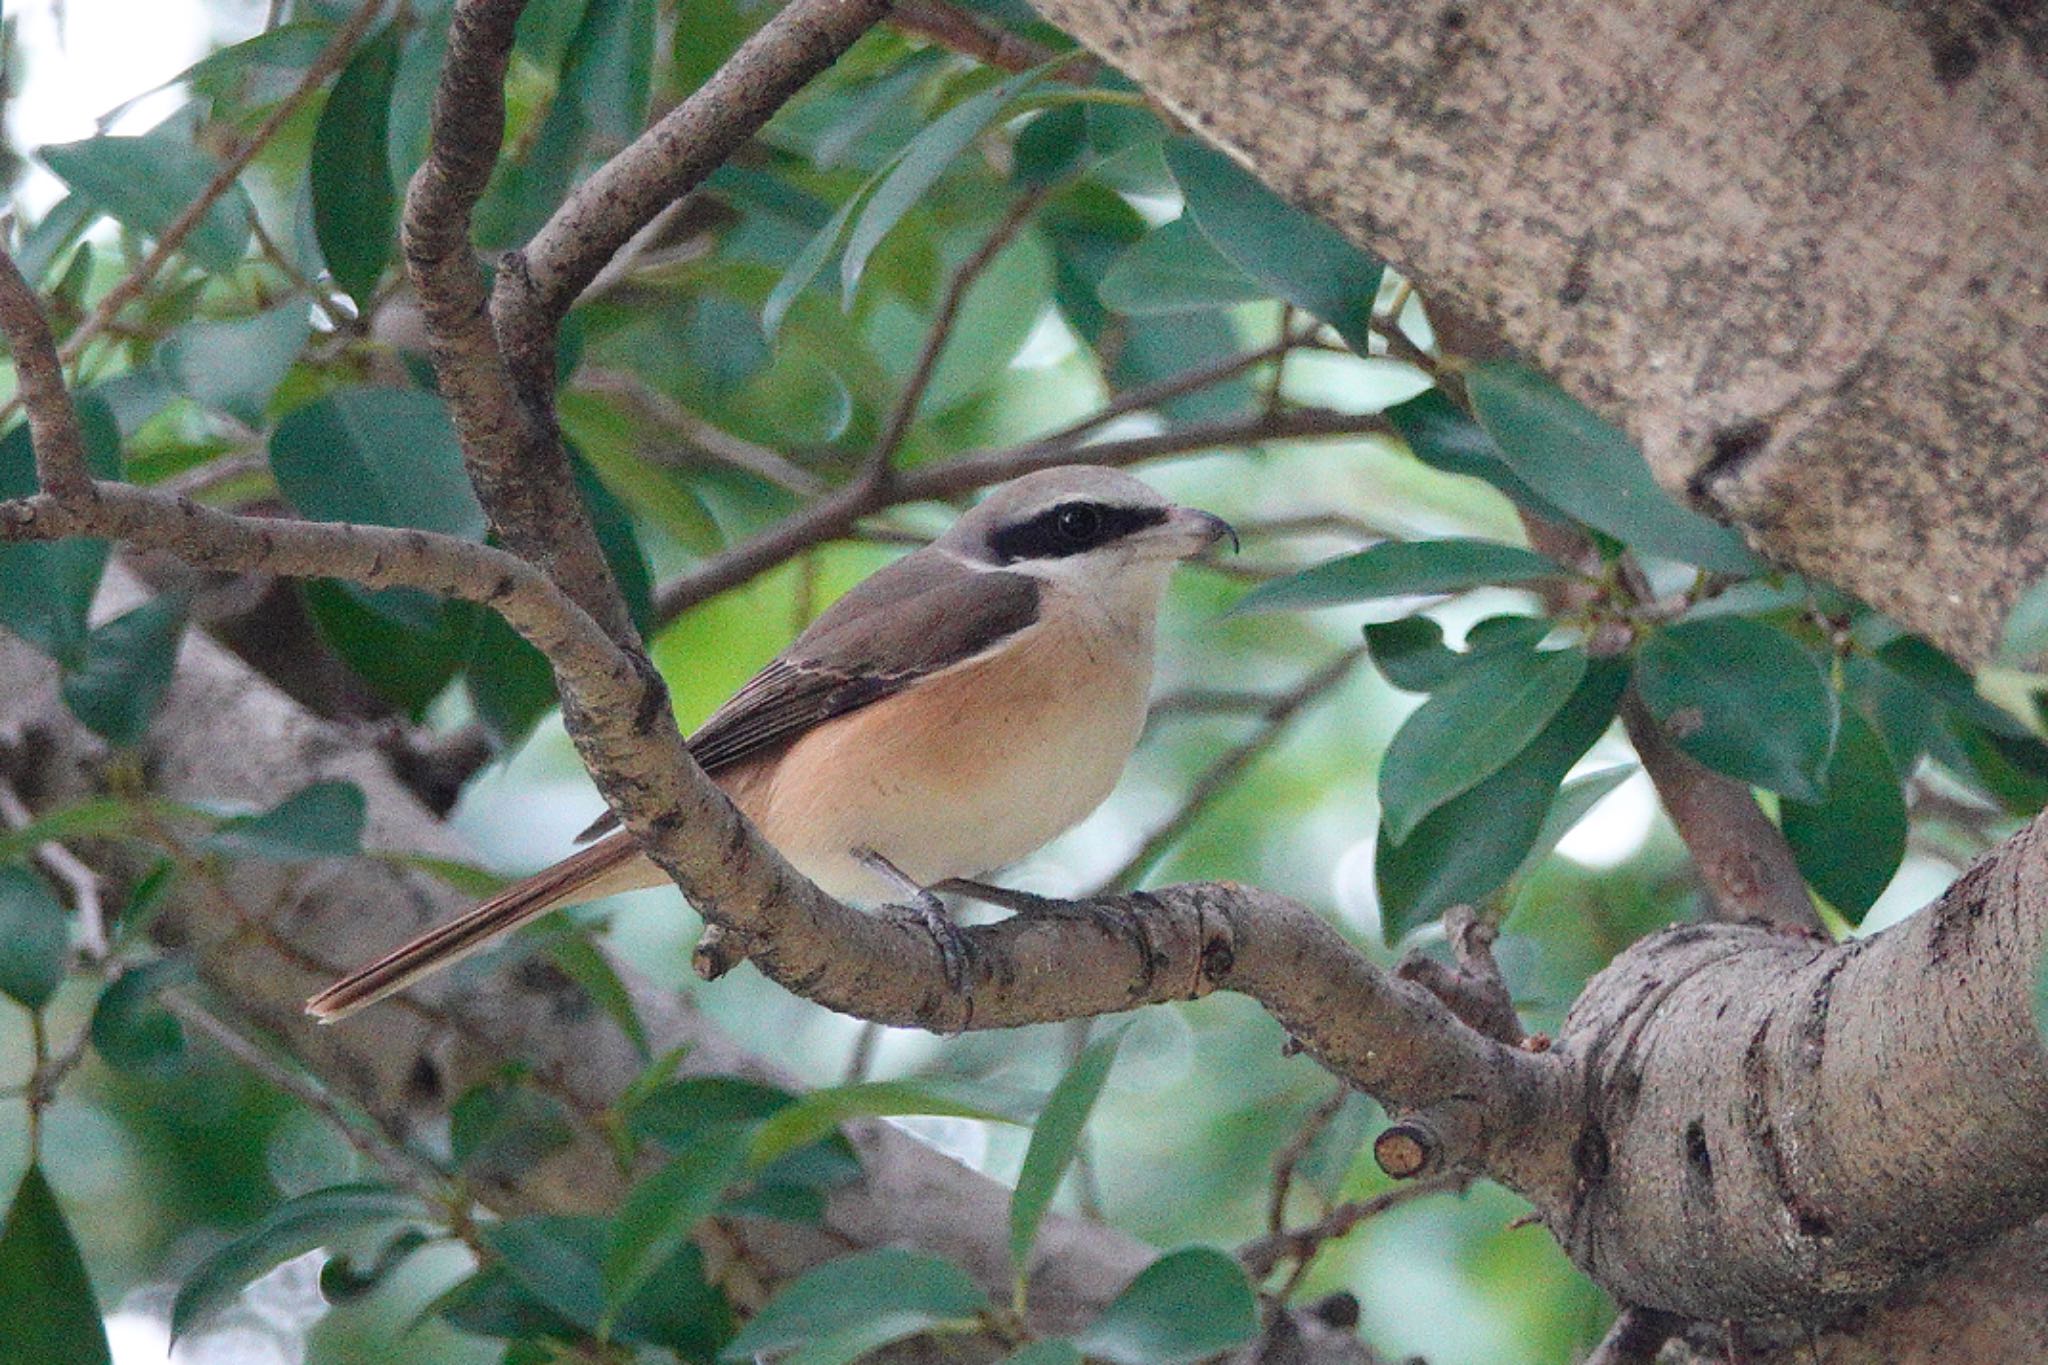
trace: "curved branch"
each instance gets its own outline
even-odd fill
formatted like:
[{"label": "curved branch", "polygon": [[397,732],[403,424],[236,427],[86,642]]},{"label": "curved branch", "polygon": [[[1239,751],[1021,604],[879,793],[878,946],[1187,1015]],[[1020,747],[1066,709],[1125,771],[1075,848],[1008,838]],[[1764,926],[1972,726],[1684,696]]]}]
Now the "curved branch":
[{"label": "curved branch", "polygon": [[556,331],[570,307],[614,255],[662,209],[700,184],[812,78],[823,71],[889,10],[889,0],[794,0],[747,40],[701,87],[583,182],[524,247],[505,259],[495,290],[494,314],[507,361],[528,395],[541,395],[552,390]]}]

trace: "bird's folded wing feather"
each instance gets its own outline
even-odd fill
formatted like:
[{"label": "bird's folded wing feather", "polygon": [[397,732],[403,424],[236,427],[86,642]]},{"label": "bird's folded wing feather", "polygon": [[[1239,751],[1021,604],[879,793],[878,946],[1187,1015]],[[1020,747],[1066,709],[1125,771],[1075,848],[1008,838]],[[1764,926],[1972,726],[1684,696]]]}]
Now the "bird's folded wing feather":
[{"label": "bird's folded wing feather", "polygon": [[[1025,574],[973,568],[936,550],[916,552],[863,581],[827,610],[792,645],[751,679],[688,739],[690,752],[711,776],[787,743],[820,724],[891,696],[918,681],[987,653],[1036,622],[1039,610],[1039,582]],[[581,843],[618,827],[617,816],[608,811],[578,836]]]}]

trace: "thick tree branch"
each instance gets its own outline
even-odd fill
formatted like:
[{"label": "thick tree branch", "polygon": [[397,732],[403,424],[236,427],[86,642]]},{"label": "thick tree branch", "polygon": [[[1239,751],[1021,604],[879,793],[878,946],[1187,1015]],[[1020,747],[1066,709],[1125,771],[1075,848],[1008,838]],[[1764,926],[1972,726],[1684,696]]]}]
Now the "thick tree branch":
[{"label": "thick tree branch", "polygon": [[453,11],[448,46],[434,105],[429,153],[408,189],[401,234],[407,269],[419,298],[442,394],[449,405],[471,479],[503,545],[540,568],[620,643],[637,646],[637,636],[597,541],[554,424],[552,404],[523,402],[496,341],[482,269],[471,244],[472,213],[496,164],[505,116],[503,81],[523,0],[460,0]]}]

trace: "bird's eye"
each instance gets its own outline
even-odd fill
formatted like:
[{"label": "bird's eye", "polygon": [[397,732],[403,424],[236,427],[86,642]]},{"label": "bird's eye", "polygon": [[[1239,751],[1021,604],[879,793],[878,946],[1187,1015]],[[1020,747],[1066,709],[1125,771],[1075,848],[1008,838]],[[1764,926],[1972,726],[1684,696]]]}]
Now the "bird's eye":
[{"label": "bird's eye", "polygon": [[1060,537],[1070,543],[1085,543],[1095,538],[1101,527],[1101,515],[1096,507],[1083,503],[1075,503],[1060,507],[1055,514],[1054,525]]}]

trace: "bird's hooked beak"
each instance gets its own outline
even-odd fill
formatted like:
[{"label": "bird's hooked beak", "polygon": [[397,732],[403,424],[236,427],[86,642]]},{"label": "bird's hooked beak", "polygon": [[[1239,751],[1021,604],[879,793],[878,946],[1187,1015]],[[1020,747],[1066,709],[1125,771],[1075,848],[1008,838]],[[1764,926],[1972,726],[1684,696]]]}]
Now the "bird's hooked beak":
[{"label": "bird's hooked beak", "polygon": [[1205,552],[1223,540],[1228,538],[1234,554],[1240,550],[1239,538],[1231,524],[1221,518],[1202,510],[1176,506],[1169,515],[1168,526],[1181,534],[1186,546],[1181,558],[1191,559]]}]

